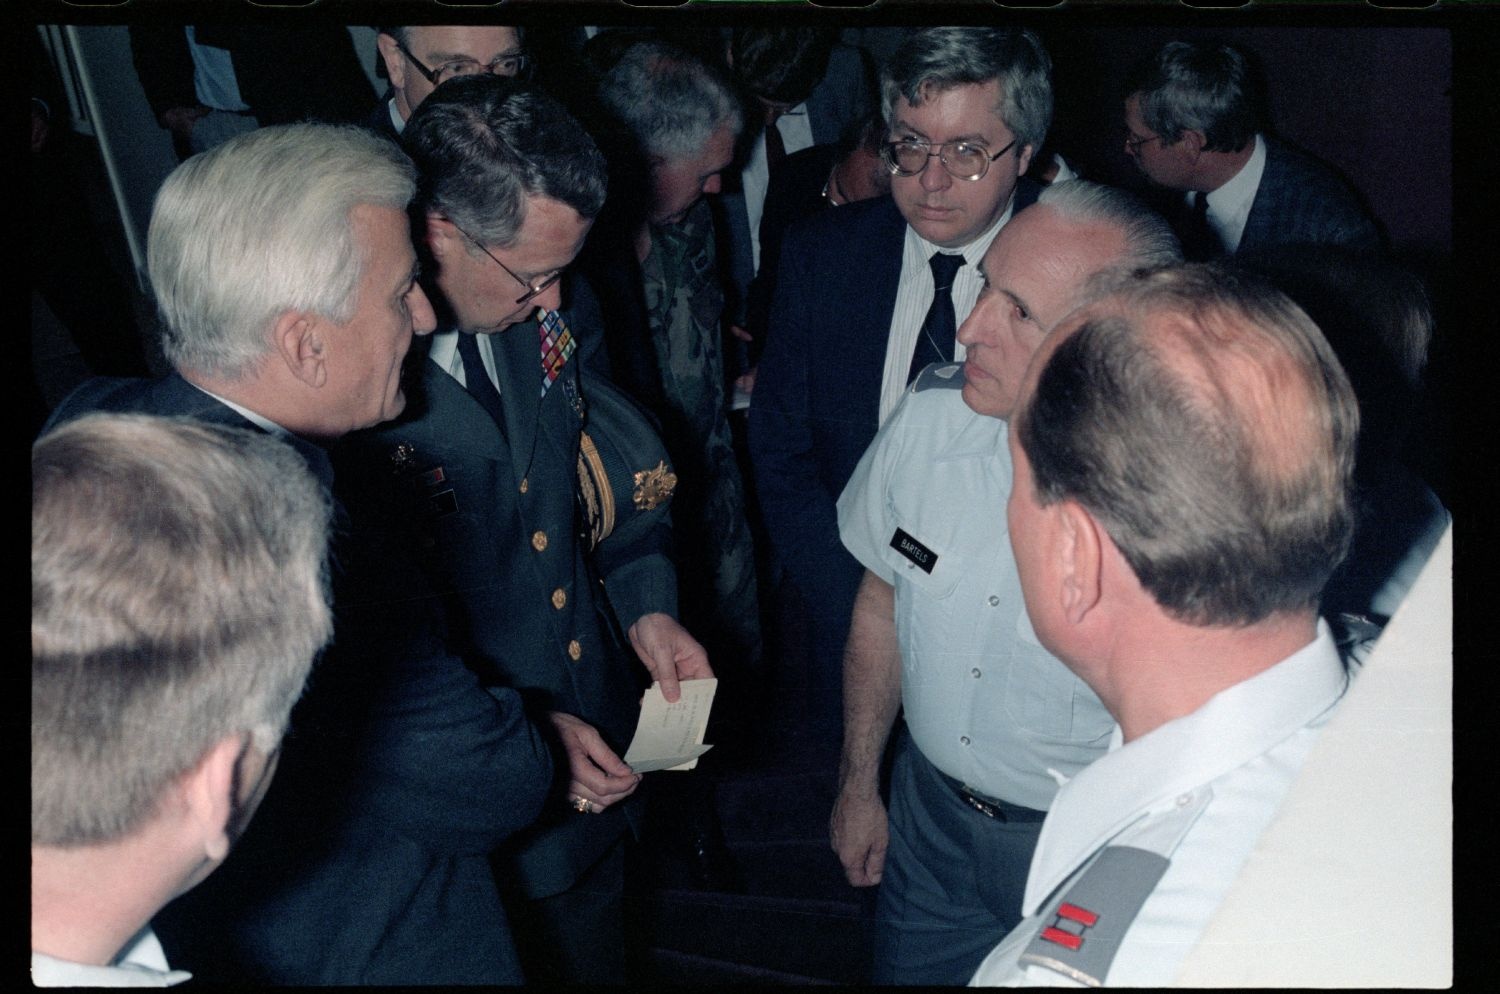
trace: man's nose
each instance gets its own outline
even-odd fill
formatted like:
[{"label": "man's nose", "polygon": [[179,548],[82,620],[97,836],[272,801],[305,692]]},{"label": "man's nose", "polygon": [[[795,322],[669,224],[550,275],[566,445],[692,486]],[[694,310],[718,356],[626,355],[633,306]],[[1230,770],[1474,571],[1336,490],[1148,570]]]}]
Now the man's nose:
[{"label": "man's nose", "polygon": [[934,192],[946,189],[953,184],[953,178],[941,161],[938,153],[934,151],[929,157],[925,166],[919,178],[923,189]]},{"label": "man's nose", "polygon": [[436,319],[434,310],[429,299],[420,285],[415,285],[409,303],[414,335],[424,336],[433,332],[436,327]]},{"label": "man's nose", "polygon": [[536,306],[544,310],[558,310],[561,306],[561,280],[559,280],[532,300]]},{"label": "man's nose", "polygon": [[956,339],[967,348],[977,344],[987,344],[989,337],[989,319],[988,312],[991,308],[988,300],[981,299],[956,331]]}]

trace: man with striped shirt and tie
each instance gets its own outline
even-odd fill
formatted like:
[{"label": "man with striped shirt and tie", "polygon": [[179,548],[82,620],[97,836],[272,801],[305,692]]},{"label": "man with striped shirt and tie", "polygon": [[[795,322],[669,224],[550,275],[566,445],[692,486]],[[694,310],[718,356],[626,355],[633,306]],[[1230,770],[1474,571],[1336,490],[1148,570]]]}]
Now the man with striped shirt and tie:
[{"label": "man with striped shirt and tie", "polygon": [[520,690],[541,726],[551,730],[560,774],[555,794],[537,823],[496,854],[496,874],[507,898],[528,981],[617,982],[623,974],[623,839],[640,819],[632,798],[641,780],[621,759],[635,726],[641,682],[630,661],[632,649],[672,702],[680,680],[713,676],[704,649],[678,624],[667,505],[676,479],[649,424],[628,399],[585,367],[586,354],[598,344],[598,313],[585,287],[562,281],[605,199],[605,166],[593,141],[559,104],[527,84],[488,75],[448,82],[421,103],[408,122],[402,140],[418,168],[418,241],[440,322],[412,385],[413,402],[402,420],[350,438],[342,453],[353,513],[369,513],[410,542],[445,598],[451,644],[488,682]]}]

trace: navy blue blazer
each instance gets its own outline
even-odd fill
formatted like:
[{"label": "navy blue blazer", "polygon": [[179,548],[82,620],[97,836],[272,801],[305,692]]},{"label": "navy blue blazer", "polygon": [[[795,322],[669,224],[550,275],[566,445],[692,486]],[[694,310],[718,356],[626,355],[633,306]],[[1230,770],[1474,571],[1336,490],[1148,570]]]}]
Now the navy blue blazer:
[{"label": "navy blue blazer", "polygon": [[[550,777],[549,755],[513,691],[483,687],[463,661],[445,651],[440,617],[407,558],[346,505],[338,506],[334,550],[335,642],[320,660],[293,714],[275,778],[257,814],[225,863],[202,884],[165,908],[153,922],[171,961],[203,980],[290,984],[518,983],[522,978],[488,860],[489,851],[534,819]],[[185,416],[255,428],[237,413],[175,375],[157,381],[92,379],[61,404],[53,424],[97,410]],[[326,483],[330,460],[315,444],[292,440]]]},{"label": "navy blue blazer", "polygon": [[[375,505],[392,535],[408,545],[444,601],[452,649],[471,661],[487,682],[518,689],[538,724],[551,731],[543,712],[555,710],[579,716],[596,727],[612,749],[623,756],[634,730],[645,670],[636,666],[622,634],[643,614],[660,611],[676,616],[676,577],[670,554],[669,504],[636,507],[628,481],[615,503],[615,527],[591,553],[580,536],[577,508],[580,432],[631,454],[628,476],[665,464],[665,451],[637,407],[590,369],[600,339],[590,297],[577,286],[568,319],[581,345],[543,397],[536,322],[526,321],[492,336],[504,418],[500,428],[466,389],[427,358],[425,343],[412,350],[419,372],[405,412],[396,421],[350,435],[335,449],[340,478],[359,481],[349,501]],[[613,805],[601,815],[580,818],[559,796],[567,781],[567,759],[557,755],[557,791],[537,823],[506,846],[507,873],[527,897],[544,897],[564,891],[626,830],[634,804]]]},{"label": "navy blue blazer", "polygon": [[1271,246],[1302,244],[1341,245],[1360,250],[1379,251],[1382,245],[1380,232],[1347,182],[1330,167],[1274,139],[1266,138],[1267,160],[1236,254],[1241,254]]},{"label": "navy blue blazer", "polygon": [[[864,570],[839,540],[836,501],[878,428],[879,399],[888,337],[900,277],[906,222],[889,195],[824,211],[791,226],[783,243],[765,350],[761,358],[749,416],[749,446],[761,510],[776,559],[800,591],[814,617],[818,653],[841,655],[854,596]],[[1015,191],[1015,211],[1034,202],[1041,186],[1023,176]]]}]

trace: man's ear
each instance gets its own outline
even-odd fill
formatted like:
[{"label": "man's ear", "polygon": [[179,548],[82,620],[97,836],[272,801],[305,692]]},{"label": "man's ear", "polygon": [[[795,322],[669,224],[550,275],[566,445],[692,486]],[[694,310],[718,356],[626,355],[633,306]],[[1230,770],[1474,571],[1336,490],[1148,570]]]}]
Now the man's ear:
[{"label": "man's ear", "polygon": [[385,65],[387,76],[393,88],[399,90],[404,89],[404,78],[407,67],[406,63],[398,47],[396,39],[392,35],[381,33],[377,35],[377,48]]},{"label": "man's ear", "polygon": [[1029,144],[1022,147],[1017,154],[1018,168],[1018,176],[1026,174],[1033,157],[1034,147]]},{"label": "man's ear", "polygon": [[1061,606],[1068,623],[1077,625],[1101,600],[1102,540],[1097,522],[1089,512],[1075,501],[1064,500],[1055,505],[1058,562],[1061,568]]},{"label": "man's ear", "polygon": [[326,354],[327,342],[323,323],[319,318],[300,311],[291,310],[281,313],[273,327],[273,343],[276,353],[288,368],[294,378],[312,388],[321,388],[327,379]]},{"label": "man's ear", "polygon": [[455,248],[460,247],[459,243],[462,236],[457,227],[447,218],[435,213],[430,212],[425,215],[425,238],[427,246],[434,258],[440,261],[446,258]]},{"label": "man's ear", "polygon": [[1191,153],[1194,158],[1200,156],[1207,141],[1204,131],[1193,129],[1183,129],[1179,141],[1184,144],[1185,149]]},{"label": "man's ear", "polygon": [[236,805],[236,776],[240,757],[247,747],[247,736],[242,733],[225,737],[210,748],[184,778],[183,793],[188,819],[203,843],[205,856],[212,861],[222,861],[227,855],[230,845],[228,826]]}]

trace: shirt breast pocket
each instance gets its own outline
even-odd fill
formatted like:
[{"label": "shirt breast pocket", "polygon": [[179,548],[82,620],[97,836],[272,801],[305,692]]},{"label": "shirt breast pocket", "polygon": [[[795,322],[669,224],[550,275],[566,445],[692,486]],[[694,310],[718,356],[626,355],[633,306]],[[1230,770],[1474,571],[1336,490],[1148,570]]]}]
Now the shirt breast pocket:
[{"label": "shirt breast pocket", "polygon": [[1024,608],[1016,619],[1015,653],[1008,671],[1004,705],[1009,719],[1017,726],[1040,736],[1076,743],[1090,743],[1108,735],[1115,722],[1093,692],[1039,642]]},{"label": "shirt breast pocket", "polygon": [[[971,565],[965,556],[950,549],[940,536],[926,534],[914,523],[905,528],[898,519],[896,525],[903,537],[888,539],[882,555],[895,577],[897,632],[904,666],[910,669],[924,659],[930,665],[940,658],[956,652],[968,652],[977,618],[974,606],[957,594],[966,570]],[[920,547],[905,554],[892,544],[904,539],[915,543]],[[913,559],[926,558],[931,567],[929,572]]]}]

